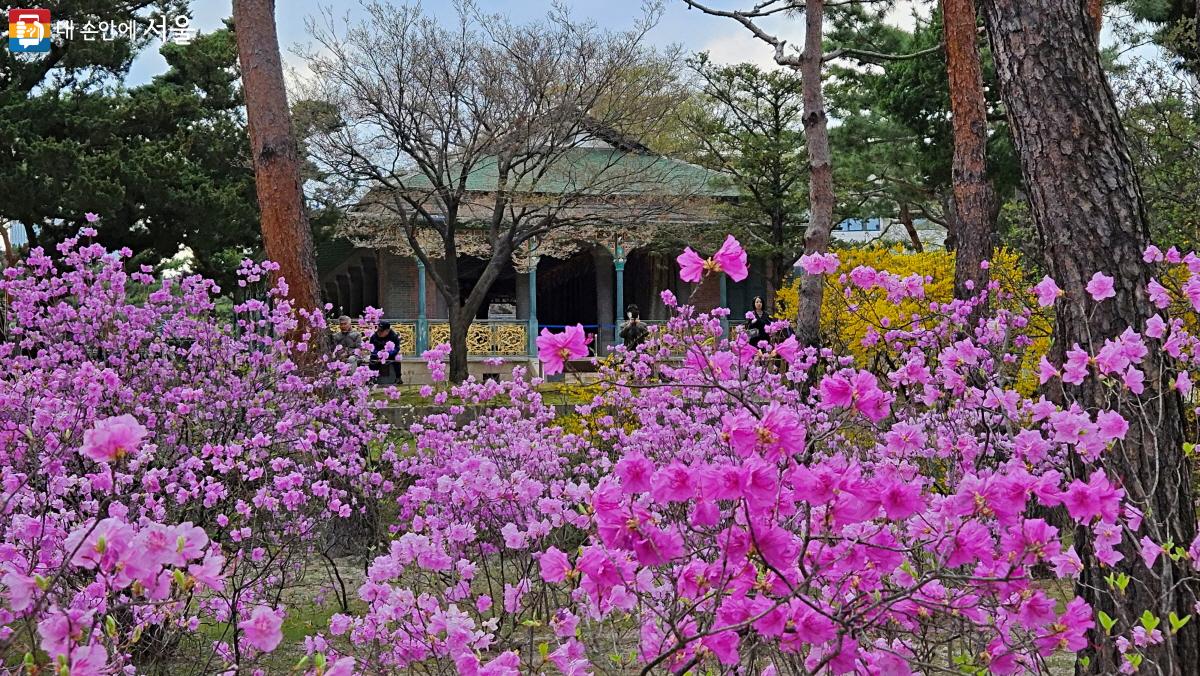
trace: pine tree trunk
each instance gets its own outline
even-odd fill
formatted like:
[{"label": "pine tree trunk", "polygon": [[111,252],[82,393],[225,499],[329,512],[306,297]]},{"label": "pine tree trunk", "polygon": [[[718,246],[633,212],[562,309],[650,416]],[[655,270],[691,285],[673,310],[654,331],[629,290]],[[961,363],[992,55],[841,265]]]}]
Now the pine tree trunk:
[{"label": "pine tree trunk", "polygon": [[987,107],[977,40],[977,24],[974,0],[942,0],[954,146],[952,178],[957,220],[956,239],[955,298],[969,298],[985,288],[990,277],[987,270],[981,268],[980,262],[991,259],[993,252],[993,213],[994,193],[987,174],[986,157],[987,131]]},{"label": "pine tree trunk", "polygon": [[1095,36],[1098,38],[1103,25],[1103,0],[1087,0],[1087,8],[1088,14],[1091,19]]},{"label": "pine tree trunk", "polygon": [[312,309],[319,308],[320,300],[311,231],[304,205],[297,149],[292,130],[276,30],[273,0],[233,0],[233,14],[246,104],[249,135],[252,147],[263,240],[267,257],[280,266],[276,274],[287,281],[289,297],[297,308]]},{"label": "pine tree trunk", "polygon": [[907,203],[901,203],[899,210],[899,219],[904,227],[915,252],[920,253],[924,252],[924,247],[914,223],[911,212]]},{"label": "pine tree trunk", "polygon": [[[1149,238],[1142,198],[1113,96],[1102,70],[1091,18],[1080,0],[981,0],[1001,87],[1048,270],[1067,295],[1058,302],[1051,361],[1061,363],[1065,350],[1076,342],[1091,353],[1129,326],[1140,332],[1155,311],[1145,291],[1151,272],[1141,257]],[[1191,543],[1195,536],[1196,516],[1190,463],[1183,453],[1182,400],[1171,386],[1162,351],[1152,348],[1145,370],[1148,375],[1145,395],[1120,409],[1131,424],[1127,437],[1104,456],[1104,463],[1146,518],[1139,534],[1158,542]],[[1145,609],[1164,621],[1171,610],[1183,616],[1195,613],[1197,582],[1184,580],[1185,570],[1164,556],[1153,573],[1145,567],[1128,533],[1119,570],[1133,578],[1125,593],[1113,591],[1103,579],[1111,570],[1097,563],[1088,530],[1078,530],[1075,543],[1086,566],[1078,590],[1094,607],[1120,620],[1114,632],[1126,632]],[[1143,648],[1146,658],[1141,672],[1171,675],[1200,674],[1200,624],[1193,619],[1177,635],[1163,630],[1164,643]],[[1081,672],[1115,674],[1121,665],[1112,640],[1096,628]],[[1105,392],[1094,377],[1066,393],[1091,411],[1105,405]],[[1086,284],[1096,270],[1114,276],[1117,296],[1096,304],[1085,291]]]},{"label": "pine tree trunk", "polygon": [[[824,0],[809,0],[805,6],[805,41],[799,70],[802,80],[803,123],[810,168],[810,218],[805,237],[805,253],[823,253],[828,251],[833,223],[835,200],[828,128],[822,88],[823,32]],[[820,341],[820,319],[825,280],[823,275],[804,275],[801,280],[796,335],[802,345],[818,345]]]}]

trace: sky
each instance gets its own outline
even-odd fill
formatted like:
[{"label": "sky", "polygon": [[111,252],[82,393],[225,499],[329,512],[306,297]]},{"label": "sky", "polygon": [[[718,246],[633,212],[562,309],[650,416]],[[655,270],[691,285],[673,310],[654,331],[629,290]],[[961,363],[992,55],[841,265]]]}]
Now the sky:
[{"label": "sky", "polygon": [[[730,19],[708,16],[697,10],[689,10],[681,0],[664,0],[666,7],[662,18],[649,37],[651,43],[662,46],[678,44],[690,52],[708,51],[716,63],[752,62],[765,66],[774,66],[770,47],[754,38],[747,30]],[[276,17],[284,63],[297,68],[302,61],[294,53],[295,47],[309,43],[306,19],[320,15],[322,8],[329,8],[339,17],[347,12],[361,16],[359,0],[278,0]],[[561,0],[578,20],[591,20],[604,27],[619,29],[630,27],[641,13],[642,0]],[[476,0],[483,12],[506,14],[517,22],[540,19],[550,8],[551,0]],[[193,26],[203,32],[219,28],[231,12],[231,0],[192,0]],[[143,83],[165,69],[165,63],[156,50],[151,49],[139,58],[129,76],[129,84]],[[802,37],[802,27],[797,20],[780,19],[762,22],[764,27],[798,45]],[[441,16],[452,17],[451,4],[446,0],[428,0],[422,4],[426,10]],[[911,2],[901,1],[891,17],[899,25],[911,25]],[[754,3],[748,0],[711,0],[710,5],[724,9],[746,8]]]}]

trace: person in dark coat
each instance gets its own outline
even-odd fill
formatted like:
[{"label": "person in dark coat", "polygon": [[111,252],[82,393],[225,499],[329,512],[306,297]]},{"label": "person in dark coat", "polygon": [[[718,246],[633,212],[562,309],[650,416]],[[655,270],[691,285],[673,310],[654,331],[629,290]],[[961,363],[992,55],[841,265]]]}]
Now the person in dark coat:
[{"label": "person in dark coat", "polygon": [[620,332],[620,336],[626,349],[632,351],[644,342],[650,332],[640,320],[640,312],[637,304],[630,304],[627,308],[627,322]]},{"label": "person in dark coat", "polygon": [[768,346],[770,342],[770,337],[767,332],[767,327],[776,321],[766,310],[762,297],[755,296],[752,313],[748,320],[746,327],[750,343],[761,349]]},{"label": "person in dark coat", "polygon": [[402,382],[401,364],[398,360],[401,342],[399,336],[391,327],[389,322],[381,321],[369,340],[372,350],[370,368],[382,376],[387,373],[389,369],[393,370],[397,384]]}]

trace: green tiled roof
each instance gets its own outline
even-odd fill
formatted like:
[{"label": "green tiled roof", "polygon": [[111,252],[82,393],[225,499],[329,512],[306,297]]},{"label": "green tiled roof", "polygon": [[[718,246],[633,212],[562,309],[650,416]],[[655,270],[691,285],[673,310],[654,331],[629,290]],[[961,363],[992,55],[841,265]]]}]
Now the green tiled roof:
[{"label": "green tiled roof", "polygon": [[[613,148],[575,148],[564,152],[560,159],[539,177],[526,177],[513,189],[538,194],[593,193],[601,195],[643,195],[694,196],[714,198],[738,196],[738,190],[725,175],[696,165],[667,157]],[[498,187],[498,172],[495,158],[485,158],[467,175],[466,190],[470,192],[494,192]],[[415,190],[429,189],[431,185],[427,177],[418,172],[404,178],[405,186]]]},{"label": "green tiled roof", "polygon": [[355,245],[350,241],[342,238],[334,238],[315,246],[315,255],[317,268],[320,274],[324,274],[333,270],[350,257],[356,249]]}]

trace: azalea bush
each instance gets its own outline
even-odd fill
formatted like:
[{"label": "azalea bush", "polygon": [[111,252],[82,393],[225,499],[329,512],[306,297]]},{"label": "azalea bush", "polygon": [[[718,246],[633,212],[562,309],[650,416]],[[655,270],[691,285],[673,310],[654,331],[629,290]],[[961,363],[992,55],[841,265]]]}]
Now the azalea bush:
[{"label": "azalea bush", "polygon": [[[961,329],[979,300],[930,304],[921,319],[879,333],[899,361],[879,376],[832,350],[801,349],[791,337],[764,351],[722,331],[723,309],[704,314],[664,293],[674,318],[633,353],[623,350],[602,369],[603,391],[579,410],[584,423],[568,434],[522,373],[508,383],[468,383],[437,392],[462,404],[412,427],[415,451],[387,459],[407,481],[390,550],[375,560],[359,593],[365,612],[338,615],[314,646],[332,654],[353,655],[367,673],[452,672],[478,674],[637,671],[836,674],[981,673],[1051,673],[1051,660],[1071,661],[1101,630],[1129,673],[1148,668],[1141,649],[1170,639],[1192,616],[1173,612],[1120,617],[1099,613],[1073,591],[1083,567],[1071,530],[1084,529],[1105,565],[1116,566],[1132,542],[1146,568],[1200,559],[1200,542],[1167,543],[1105,465],[1106,454],[1119,452],[1130,424],[1116,409],[1093,411],[1025,395],[1013,388],[1030,316],[1059,297],[1045,282],[1022,302],[1002,303],[970,334]],[[1152,340],[1170,339],[1165,328],[1115,339],[1102,355],[1075,359],[1064,378],[1096,377],[1125,393]],[[924,284],[862,268],[848,279],[863,293],[919,303]],[[576,328],[538,340],[544,370],[552,374],[586,353],[585,334]],[[684,275],[721,274],[722,262],[684,254]],[[1108,591],[1119,600],[1128,590],[1129,578],[1114,571]],[[842,264],[835,256],[823,259],[815,274],[835,274]],[[1011,302],[996,282],[985,292]],[[1197,583],[1191,565],[1180,586]],[[1060,375],[1043,367],[1044,385]]]},{"label": "azalea bush", "polygon": [[[872,246],[845,250],[829,256],[805,256],[801,262],[816,273],[825,274],[826,286],[821,315],[821,330],[825,343],[840,354],[853,357],[865,369],[884,368],[897,357],[890,345],[879,338],[887,331],[936,320],[937,315],[929,311],[954,299],[955,253],[946,251],[907,252],[897,247]],[[1027,395],[1037,390],[1036,364],[1049,347],[1053,316],[1051,312],[1034,310],[1020,333],[1029,343],[1028,349],[1020,351],[1021,369],[1017,370],[1018,389]],[[988,263],[991,277],[999,283],[999,290],[991,300],[1005,303],[1008,309],[1017,310],[1023,305],[1032,305],[1032,300],[1025,292],[1028,285],[1019,257],[1009,249],[999,249]],[[899,278],[911,286],[915,292],[901,296],[879,292],[880,287],[870,282],[881,275]],[[777,292],[777,303],[784,308],[797,308],[799,300],[799,282],[798,278]]]},{"label": "azalea bush", "polygon": [[[1013,290],[996,281],[972,301],[931,300],[925,279],[847,263],[832,253],[805,260],[806,270],[851,286],[854,298],[922,308],[908,322],[871,324],[872,340],[891,360],[867,364],[837,349],[802,348],[793,337],[756,346],[739,330],[723,332],[726,309],[704,312],[664,291],[673,318],[632,352],[620,347],[601,366],[591,399],[565,420],[522,368],[508,381],[446,383],[448,345],[425,353],[434,384],[421,389],[437,411],[409,427],[406,445],[388,444],[366,384],[370,372],[309,347],[322,318],[291,310],[280,286],[250,295],[226,322],[214,313],[215,286],[200,278],[165,280],[123,270],[126,255],[72,241],[57,262],[37,252],[0,282],[12,300],[0,408],[4,511],[0,519],[0,646],[9,671],[102,674],[162,668],[208,673],[253,671],[283,648],[307,655],[291,670],[316,674],[719,673],[810,674],[1051,673],[1088,647],[1115,652],[1125,673],[1154,673],[1151,647],[1173,642],[1194,619],[1200,540],[1176,543],[1148,507],[1146,494],[1107,469],[1112,454],[1127,453],[1132,416],[1152,416],[1157,381],[1171,385],[1157,396],[1190,396],[1200,348],[1178,310],[1200,311],[1200,258],[1151,249],[1145,261],[1164,267],[1147,293],[1166,313],[1111,339],[1092,355],[1076,347],[1060,365],[1042,357],[1031,371],[1052,400],[1018,387],[1035,321],[1065,296],[1052,279]],[[288,592],[317,563],[335,557],[330,532],[343,532],[378,511],[390,517],[357,591],[304,646],[283,644]],[[556,374],[589,353],[582,326],[538,336],[543,374]],[[683,277],[745,276],[747,260],[734,239],[708,259],[689,250],[679,260]],[[1143,600],[1130,568],[1174,579],[1173,598]],[[1071,400],[1072,387],[1083,382],[1103,387],[1111,405],[1089,411]],[[1095,302],[1111,302],[1112,278],[1099,270],[1086,290]],[[1076,594],[1081,581],[1108,595],[1109,613]],[[270,267],[246,264],[243,279],[257,285]],[[1080,577],[1093,559],[1108,572],[1102,580]],[[967,322],[982,302],[989,308],[973,328]]]},{"label": "azalea bush", "polygon": [[321,315],[296,312],[285,299],[286,286],[264,286],[272,266],[246,263],[240,273],[245,299],[228,315],[217,312],[218,287],[199,277],[158,279],[145,270],[127,272],[130,251],[110,252],[86,241],[87,229],[82,238],[66,241],[53,259],[36,248],[22,264],[4,270],[0,290],[7,298],[7,341],[0,343],[0,586],[0,654],[7,669],[33,673],[108,674],[156,663],[185,673],[247,672],[280,644],[287,609],[280,599],[342,541],[332,536],[369,518],[371,499],[389,491],[389,479],[374,471],[370,454],[384,447],[386,429],[375,420],[369,389],[370,371],[309,349],[310,340],[324,329]]}]

